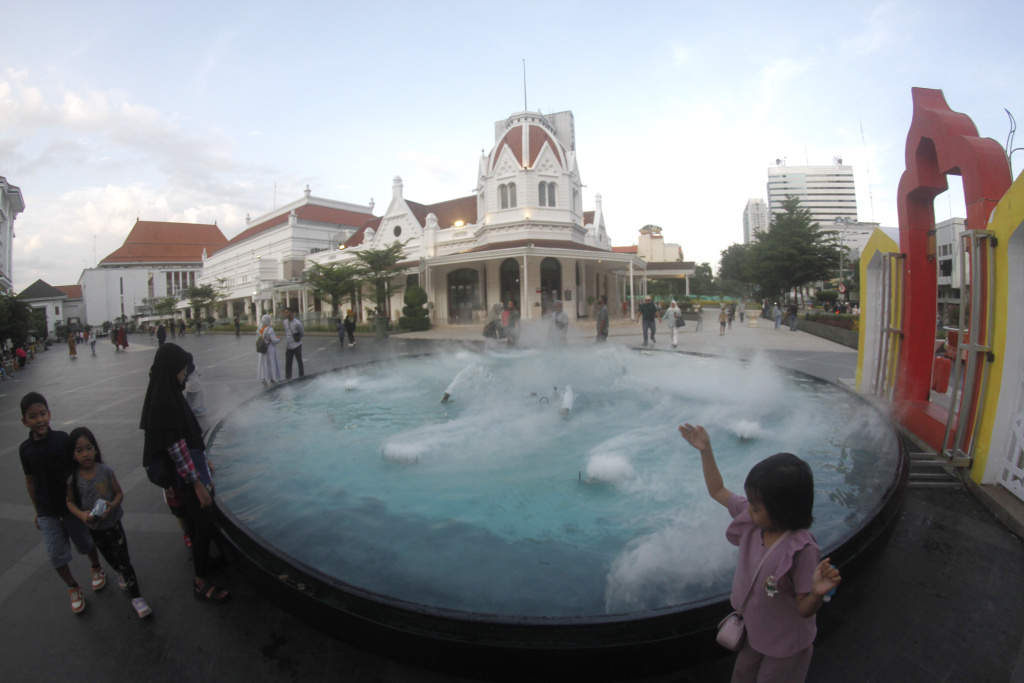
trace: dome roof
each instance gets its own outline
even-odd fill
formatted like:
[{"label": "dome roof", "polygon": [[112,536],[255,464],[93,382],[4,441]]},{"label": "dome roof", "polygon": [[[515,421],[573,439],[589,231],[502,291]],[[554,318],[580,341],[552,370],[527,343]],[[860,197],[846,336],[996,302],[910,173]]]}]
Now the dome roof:
[{"label": "dome roof", "polygon": [[[546,145],[550,147],[561,167],[565,168],[565,156],[561,146],[544,127],[528,120],[519,119],[501,138],[495,146],[489,156],[488,171],[492,173],[502,150],[506,147],[510,150],[521,168],[532,168]],[[524,146],[527,152],[524,158]]]}]

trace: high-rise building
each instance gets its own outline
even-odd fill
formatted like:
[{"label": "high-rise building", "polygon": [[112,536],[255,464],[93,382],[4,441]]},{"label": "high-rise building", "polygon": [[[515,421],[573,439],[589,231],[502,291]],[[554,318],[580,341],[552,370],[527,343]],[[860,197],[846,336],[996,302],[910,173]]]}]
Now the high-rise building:
[{"label": "high-rise building", "polygon": [[788,195],[798,198],[802,207],[810,211],[812,219],[824,228],[829,228],[837,222],[848,221],[853,224],[858,221],[853,169],[849,166],[842,165],[842,160],[837,157],[834,164],[829,166],[812,166],[790,167],[783,165],[768,168],[768,180],[767,187],[769,211],[773,214],[782,210],[782,203]]},{"label": "high-rise building", "polygon": [[743,238],[744,244],[748,244],[755,240],[758,233],[767,231],[769,224],[768,206],[762,198],[752,198],[748,200],[743,212]]}]

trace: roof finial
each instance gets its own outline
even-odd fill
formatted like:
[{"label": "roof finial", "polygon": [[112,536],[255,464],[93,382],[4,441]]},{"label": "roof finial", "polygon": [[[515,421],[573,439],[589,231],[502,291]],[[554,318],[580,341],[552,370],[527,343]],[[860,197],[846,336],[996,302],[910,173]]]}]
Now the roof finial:
[{"label": "roof finial", "polygon": [[307,199],[311,196],[311,191],[309,185],[307,184],[304,191],[304,194]]}]

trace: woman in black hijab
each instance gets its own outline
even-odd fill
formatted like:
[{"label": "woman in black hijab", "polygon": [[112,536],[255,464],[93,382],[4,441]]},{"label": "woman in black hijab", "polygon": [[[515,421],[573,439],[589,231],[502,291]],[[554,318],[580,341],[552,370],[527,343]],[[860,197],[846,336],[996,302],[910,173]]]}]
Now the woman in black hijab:
[{"label": "woman in black hijab", "polygon": [[159,347],[155,355],[142,411],[140,426],[145,432],[143,465],[148,466],[158,458],[166,458],[176,474],[174,487],[185,502],[186,513],[195,531],[192,548],[195,572],[194,594],[197,599],[218,603],[226,602],[231,597],[227,591],[208,580],[210,546],[214,533],[212,510],[212,481],[209,490],[203,485],[189,450],[204,451],[205,447],[200,426],[182,393],[193,356],[174,343],[168,343]]}]

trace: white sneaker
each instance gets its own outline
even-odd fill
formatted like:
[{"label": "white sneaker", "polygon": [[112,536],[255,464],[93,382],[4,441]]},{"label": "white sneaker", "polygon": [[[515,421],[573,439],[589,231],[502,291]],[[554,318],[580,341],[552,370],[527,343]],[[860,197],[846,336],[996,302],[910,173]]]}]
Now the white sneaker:
[{"label": "white sneaker", "polygon": [[136,611],[140,619],[145,618],[152,614],[152,610],[148,605],[144,598],[140,597],[132,599],[132,606]]},{"label": "white sneaker", "polygon": [[85,610],[85,603],[83,593],[81,586],[76,586],[74,587],[69,587],[69,592],[72,611],[77,614]]},{"label": "white sneaker", "polygon": [[98,591],[105,587],[107,582],[104,571],[101,567],[91,568],[91,586],[94,591]]},{"label": "white sneaker", "polygon": [[123,591],[127,591],[128,587],[126,581],[122,575],[118,573],[117,583],[119,588]]}]

